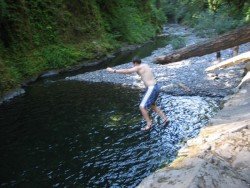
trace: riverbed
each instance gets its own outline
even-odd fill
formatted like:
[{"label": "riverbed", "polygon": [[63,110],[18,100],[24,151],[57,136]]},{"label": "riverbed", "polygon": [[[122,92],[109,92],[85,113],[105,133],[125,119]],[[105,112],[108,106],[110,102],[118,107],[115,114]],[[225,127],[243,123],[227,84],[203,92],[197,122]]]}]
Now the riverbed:
[{"label": "riverbed", "polygon": [[[134,187],[139,184],[141,180],[165,164],[174,160],[178,151],[188,139],[195,137],[198,133],[218,111],[223,97],[227,96],[238,82],[237,78],[243,73],[240,67],[233,68],[230,74],[236,77],[225,76],[226,72],[218,72],[218,79],[211,79],[203,72],[206,67],[213,63],[213,55],[208,56],[212,61],[205,61],[202,57],[196,61],[189,60],[169,65],[162,66],[154,64],[153,59],[167,50],[171,50],[171,46],[157,43],[152,50],[152,43],[136,51],[115,58],[90,69],[84,69],[50,78],[42,79],[26,88],[26,93],[8,102],[3,103],[0,107],[0,118],[1,124],[0,149],[1,155],[0,182],[2,187],[34,187],[38,185],[44,187],[67,187],[72,186],[95,187]],[[109,66],[124,67],[131,67],[130,59],[136,55],[140,55],[145,63],[149,63],[153,68],[158,81],[163,85],[161,94],[157,103],[170,119],[170,125],[164,126],[161,119],[152,112],[152,116],[154,127],[149,131],[140,131],[145,124],[141,117],[138,107],[142,96],[141,91],[144,88],[136,75],[127,76],[107,73],[105,67]],[[186,28],[174,28],[179,34],[187,36],[187,41],[194,42],[195,36]],[[165,29],[165,33],[169,32],[175,25]],[[231,51],[221,53],[229,56]],[[239,50],[246,50],[245,45]],[[202,72],[203,77],[199,77]]]}]

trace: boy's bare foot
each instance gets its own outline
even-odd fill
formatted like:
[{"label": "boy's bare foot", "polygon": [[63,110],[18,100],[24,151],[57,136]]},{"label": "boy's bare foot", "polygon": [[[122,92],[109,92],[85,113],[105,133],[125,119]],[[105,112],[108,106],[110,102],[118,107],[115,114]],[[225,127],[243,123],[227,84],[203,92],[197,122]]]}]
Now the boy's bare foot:
[{"label": "boy's bare foot", "polygon": [[141,130],[146,131],[151,129],[152,127],[152,122],[151,124],[147,124],[147,126],[143,128],[141,128]]}]

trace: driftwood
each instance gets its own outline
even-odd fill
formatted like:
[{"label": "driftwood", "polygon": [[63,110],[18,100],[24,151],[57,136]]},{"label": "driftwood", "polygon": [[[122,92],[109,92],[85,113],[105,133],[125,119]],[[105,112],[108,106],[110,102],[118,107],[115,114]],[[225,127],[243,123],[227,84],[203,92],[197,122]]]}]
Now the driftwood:
[{"label": "driftwood", "polygon": [[207,68],[207,69],[204,70],[206,71],[213,71],[220,68],[224,68],[245,62],[250,61],[250,51],[243,53],[234,57],[221,62],[217,64]]},{"label": "driftwood", "polygon": [[222,50],[240,45],[245,43],[250,42],[250,26],[246,26],[230,32],[210,40],[196,44],[185,47],[175,51],[165,56],[163,56],[156,58],[157,63],[161,64],[165,64],[178,61],[192,57],[196,56],[200,56],[216,52]]}]

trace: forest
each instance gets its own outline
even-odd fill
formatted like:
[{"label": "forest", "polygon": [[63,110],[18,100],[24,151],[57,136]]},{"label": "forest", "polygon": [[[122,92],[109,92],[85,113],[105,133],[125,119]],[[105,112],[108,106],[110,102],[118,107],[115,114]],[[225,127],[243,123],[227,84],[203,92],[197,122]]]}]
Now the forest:
[{"label": "forest", "polygon": [[169,23],[179,23],[194,28],[198,35],[206,37],[213,37],[250,23],[250,3],[246,0],[117,0],[74,0],[70,1],[60,0],[19,0],[15,1],[11,0],[0,0],[0,95],[18,86],[23,82],[47,70],[65,68],[78,64],[83,61],[97,59],[115,51],[124,46],[134,44],[141,44],[156,36],[161,30],[163,25]]}]

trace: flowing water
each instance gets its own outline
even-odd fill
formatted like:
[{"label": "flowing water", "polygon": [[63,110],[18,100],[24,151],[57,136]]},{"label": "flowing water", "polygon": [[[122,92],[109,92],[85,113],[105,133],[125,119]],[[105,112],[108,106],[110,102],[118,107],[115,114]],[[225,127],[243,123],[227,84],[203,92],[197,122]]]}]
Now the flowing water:
[{"label": "flowing water", "polygon": [[[218,99],[206,97],[192,96],[171,96],[162,93],[157,102],[169,117],[171,123],[167,126],[162,125],[161,119],[152,113],[154,127],[149,131],[144,132],[140,130],[146,124],[142,120],[138,107],[141,96],[140,91],[124,87],[101,83],[92,83],[62,80],[63,76],[41,80],[27,88],[26,94],[0,106],[0,186],[5,187],[121,187],[134,187],[139,184],[142,179],[165,164],[170,162],[175,158],[178,151],[188,139],[197,135],[201,127],[205,126],[210,118],[218,111]],[[91,69],[98,69],[108,65],[114,65],[129,61],[134,54],[147,57],[152,50],[163,44],[155,42],[128,54],[118,56],[111,62]],[[81,71],[90,71],[86,69]]]}]

